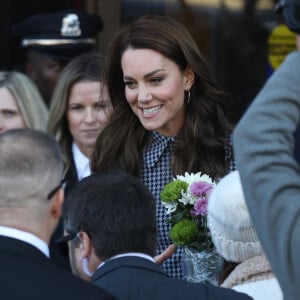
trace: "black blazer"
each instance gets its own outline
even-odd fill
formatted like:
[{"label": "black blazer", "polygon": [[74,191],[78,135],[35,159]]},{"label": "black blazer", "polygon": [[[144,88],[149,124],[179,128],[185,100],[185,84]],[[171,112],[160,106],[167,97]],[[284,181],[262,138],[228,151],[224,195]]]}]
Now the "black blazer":
[{"label": "black blazer", "polygon": [[183,299],[220,300],[245,300],[253,298],[230,289],[225,289],[208,284],[194,283],[187,282],[184,280],[172,278],[165,274],[159,266],[152,262],[144,258],[127,256],[115,259],[106,262],[101,268],[97,269],[93,277],[93,282],[100,287],[108,291],[118,299],[132,299],[153,300],[157,299],[170,300]]},{"label": "black blazer", "polygon": [[33,246],[29,244],[16,239],[0,236],[0,300],[17,300],[21,299],[30,300],[65,300],[70,299],[74,300],[78,299],[115,299],[106,292],[90,283],[85,282],[53,264],[43,253]]},{"label": "black blazer", "polygon": [[[61,217],[58,225],[50,241],[50,247],[49,245],[50,253],[50,259],[57,265],[71,272],[71,268],[69,263],[68,250],[67,243],[63,243],[57,244],[57,240],[59,240],[63,235],[63,221]],[[74,185],[74,184],[78,182],[78,178],[75,163],[72,156],[72,152],[70,149],[70,161],[71,163],[65,176],[66,185],[65,192],[65,198]]]}]

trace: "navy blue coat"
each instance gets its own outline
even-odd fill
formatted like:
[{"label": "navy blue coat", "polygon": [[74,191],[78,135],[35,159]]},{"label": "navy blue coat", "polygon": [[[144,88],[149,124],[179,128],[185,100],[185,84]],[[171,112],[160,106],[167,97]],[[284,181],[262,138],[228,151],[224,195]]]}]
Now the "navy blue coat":
[{"label": "navy blue coat", "polygon": [[103,288],[108,291],[118,299],[123,299],[162,300],[190,299],[207,300],[248,300],[253,298],[230,289],[225,289],[208,284],[196,283],[191,283],[184,280],[169,277],[158,265],[146,259],[138,257],[129,256],[114,259],[106,262],[101,268],[97,269],[92,278],[94,283],[98,286]]}]

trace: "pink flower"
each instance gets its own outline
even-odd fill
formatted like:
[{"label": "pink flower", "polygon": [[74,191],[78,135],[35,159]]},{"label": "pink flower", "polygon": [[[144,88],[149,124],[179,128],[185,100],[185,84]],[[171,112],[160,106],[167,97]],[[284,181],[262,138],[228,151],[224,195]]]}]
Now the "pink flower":
[{"label": "pink flower", "polygon": [[200,198],[195,202],[194,207],[191,211],[191,213],[193,216],[206,215],[207,213],[207,207],[208,203],[206,198]]},{"label": "pink flower", "polygon": [[191,194],[195,197],[203,197],[212,189],[213,185],[204,181],[199,181],[201,182],[195,182],[191,184],[190,189]]}]

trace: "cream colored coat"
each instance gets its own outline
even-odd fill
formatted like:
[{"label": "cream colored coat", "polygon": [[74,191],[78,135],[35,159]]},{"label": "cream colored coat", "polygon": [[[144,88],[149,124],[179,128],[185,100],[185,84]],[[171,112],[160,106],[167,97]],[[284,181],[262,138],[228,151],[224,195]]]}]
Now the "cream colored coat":
[{"label": "cream colored coat", "polygon": [[229,275],[221,286],[227,288],[231,288],[237,291],[245,293],[252,297],[255,300],[265,300],[269,299],[276,300],[283,300],[282,292],[277,280],[274,275],[268,262],[264,255],[259,255],[245,261],[239,264]]}]

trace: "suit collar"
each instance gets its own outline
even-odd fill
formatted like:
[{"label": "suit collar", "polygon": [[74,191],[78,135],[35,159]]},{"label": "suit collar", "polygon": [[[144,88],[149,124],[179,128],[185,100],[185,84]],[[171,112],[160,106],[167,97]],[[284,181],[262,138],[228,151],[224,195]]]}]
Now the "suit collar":
[{"label": "suit collar", "polygon": [[10,237],[0,236],[0,252],[4,253],[8,253],[12,255],[23,256],[37,260],[49,261],[49,259],[38,249],[34,246],[25,242],[15,239]]},{"label": "suit collar", "polygon": [[83,179],[83,178],[88,176],[91,174],[90,165],[90,159],[82,153],[78,146],[74,143],[73,142],[72,147],[73,161],[77,172],[77,176],[79,180]]},{"label": "suit collar", "polygon": [[102,277],[108,274],[109,273],[122,268],[138,268],[147,269],[153,272],[159,273],[167,277],[168,275],[165,273],[163,271],[158,265],[144,258],[132,256],[127,256],[129,257],[124,257],[116,258],[112,260],[108,260],[104,265],[96,270],[92,278],[93,281],[99,280]]},{"label": "suit collar", "polygon": [[21,230],[16,228],[4,226],[0,226],[0,236],[10,237],[11,238],[19,240],[32,245],[37,248],[42,252],[49,258],[49,248],[46,242],[36,235],[27,231]]}]

